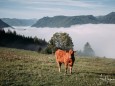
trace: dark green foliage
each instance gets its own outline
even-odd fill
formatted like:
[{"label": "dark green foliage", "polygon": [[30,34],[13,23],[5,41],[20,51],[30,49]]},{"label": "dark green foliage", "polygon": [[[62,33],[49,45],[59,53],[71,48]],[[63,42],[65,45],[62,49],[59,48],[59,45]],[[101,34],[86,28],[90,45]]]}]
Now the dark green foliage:
[{"label": "dark green foliage", "polygon": [[72,38],[68,35],[70,34],[64,33],[57,33],[59,32],[55,33],[49,42],[48,47],[47,45],[47,50],[53,53],[57,50],[55,49],[59,49],[66,50],[73,49],[73,45]]},{"label": "dark green foliage", "polygon": [[37,37],[31,38],[33,37],[26,37],[21,35],[17,35],[16,32],[17,31],[11,32],[9,29],[8,32],[3,31],[5,30],[0,30],[0,46],[9,47],[23,49],[32,50],[37,51],[41,51],[41,49],[45,47],[47,44],[47,42],[45,40],[39,39]]},{"label": "dark green foliage", "polygon": [[42,51],[41,53],[48,54],[52,54],[52,48],[48,46],[43,50]]}]

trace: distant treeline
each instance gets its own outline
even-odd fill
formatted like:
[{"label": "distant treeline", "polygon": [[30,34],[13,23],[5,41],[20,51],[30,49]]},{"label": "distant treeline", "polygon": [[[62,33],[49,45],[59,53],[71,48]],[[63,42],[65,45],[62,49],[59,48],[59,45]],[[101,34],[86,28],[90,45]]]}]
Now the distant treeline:
[{"label": "distant treeline", "polygon": [[9,30],[7,31],[9,32],[6,32],[2,29],[0,29],[0,46],[5,47],[15,48],[29,50],[36,51],[40,51],[45,47],[47,46],[47,43],[44,38],[44,40],[42,39],[38,39],[37,37],[31,38],[33,37],[27,37],[20,35],[17,34],[16,31],[13,31],[13,32]]},{"label": "distant treeline", "polygon": [[[35,36],[34,38],[30,37],[27,37],[20,35],[17,34],[16,31],[13,31],[13,32],[9,30],[6,32],[5,33],[4,29],[0,29],[0,46],[2,47],[6,47],[13,48],[22,49],[36,51],[42,53],[50,54],[56,52],[54,51],[56,47],[61,48],[65,50],[67,48],[72,48],[73,46],[72,40],[67,33],[55,33],[49,42],[49,43],[42,39],[39,39]],[[94,51],[91,47],[91,45],[87,42],[84,46],[84,47],[83,51],[79,50],[81,51],[77,51],[77,55],[82,56],[95,56],[95,52]],[[59,47],[60,43],[63,46]],[[58,46],[55,45],[58,44]],[[58,41],[59,40],[61,41]]]}]

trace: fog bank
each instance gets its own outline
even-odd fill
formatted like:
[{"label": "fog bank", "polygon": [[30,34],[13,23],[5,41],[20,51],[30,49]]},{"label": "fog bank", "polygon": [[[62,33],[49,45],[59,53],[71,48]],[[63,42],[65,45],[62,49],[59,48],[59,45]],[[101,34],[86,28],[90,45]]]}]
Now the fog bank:
[{"label": "fog bank", "polygon": [[105,56],[109,58],[115,58],[115,24],[86,24],[82,25],[79,25],[73,26],[69,28],[42,28],[26,27],[14,27],[16,28],[15,31],[19,34],[21,34],[27,36],[33,36],[31,37],[37,36],[39,38],[45,39],[44,38],[48,41],[50,40],[54,33],[59,32],[64,32],[68,33],[71,37],[73,41],[74,45],[74,50],[82,50],[85,43],[88,42],[89,42],[92,48],[95,52],[97,56],[101,56],[101,57]]}]

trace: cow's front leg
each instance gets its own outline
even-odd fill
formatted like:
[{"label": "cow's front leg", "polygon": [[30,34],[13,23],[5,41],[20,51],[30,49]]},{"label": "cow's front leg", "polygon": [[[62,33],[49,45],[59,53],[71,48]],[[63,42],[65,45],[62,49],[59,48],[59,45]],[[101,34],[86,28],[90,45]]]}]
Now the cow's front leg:
[{"label": "cow's front leg", "polygon": [[70,74],[72,74],[72,66],[70,66]]},{"label": "cow's front leg", "polygon": [[61,63],[59,61],[58,64],[59,72],[61,72]]}]

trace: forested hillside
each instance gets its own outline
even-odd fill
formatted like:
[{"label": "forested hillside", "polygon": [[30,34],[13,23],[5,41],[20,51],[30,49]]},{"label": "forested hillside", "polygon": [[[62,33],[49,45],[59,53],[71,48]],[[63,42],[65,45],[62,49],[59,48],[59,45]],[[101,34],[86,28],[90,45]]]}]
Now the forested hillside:
[{"label": "forested hillside", "polygon": [[30,50],[39,51],[43,49],[41,48],[44,48],[47,44],[47,43],[44,38],[44,40],[42,39],[38,39],[37,37],[31,38],[33,37],[27,37],[20,35],[16,34],[15,30],[14,32],[11,32],[9,29],[8,32],[5,32],[2,28],[0,31],[0,46],[5,47],[15,48],[22,49]]},{"label": "forested hillside", "polygon": [[11,26],[4,22],[0,19],[0,29],[7,27],[11,27]]}]

